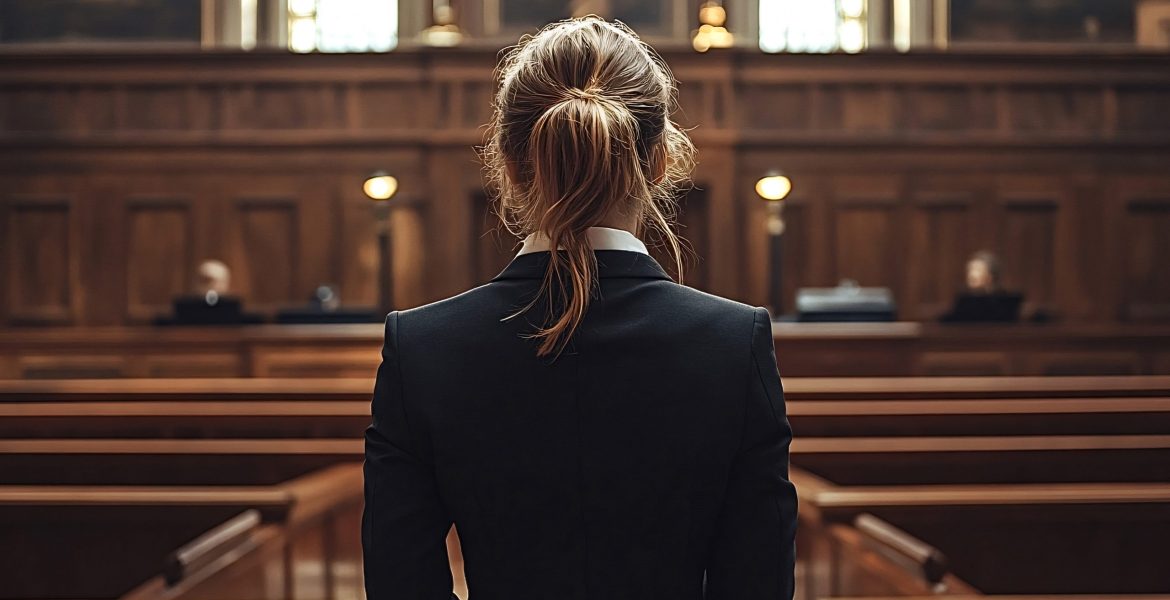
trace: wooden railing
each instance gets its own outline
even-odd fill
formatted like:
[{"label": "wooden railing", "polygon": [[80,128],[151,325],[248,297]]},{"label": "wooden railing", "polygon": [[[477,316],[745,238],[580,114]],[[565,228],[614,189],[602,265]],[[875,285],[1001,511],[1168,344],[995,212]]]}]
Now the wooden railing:
[{"label": "wooden railing", "polygon": [[[296,499],[286,519],[270,524],[262,524],[255,513],[246,512],[175,551],[167,559],[164,571],[126,595],[123,600],[188,600],[250,596],[256,598],[318,598],[322,600],[355,596],[361,589],[361,565],[354,538],[362,500],[361,470],[359,465],[346,465],[324,470],[281,486]],[[306,579],[297,569],[304,569],[308,563],[319,576]]]},{"label": "wooden railing", "polygon": [[[903,542],[893,554],[910,555],[925,570],[935,552],[943,553],[957,569],[957,575],[983,592],[1029,591],[1033,593],[1115,591],[1150,593],[1170,589],[1156,562],[1160,536],[1170,529],[1170,483],[1111,483],[841,486],[794,467],[790,476],[800,493],[801,528],[806,556],[834,565],[834,558],[825,548],[834,525],[854,526],[861,515],[875,515],[924,542]],[[816,596],[839,592],[823,577],[807,584]],[[1047,557],[1037,564],[1026,557],[1040,551]],[[1097,540],[1094,544],[1060,542],[1064,539]],[[859,540],[862,533],[854,533],[850,539]]]}]

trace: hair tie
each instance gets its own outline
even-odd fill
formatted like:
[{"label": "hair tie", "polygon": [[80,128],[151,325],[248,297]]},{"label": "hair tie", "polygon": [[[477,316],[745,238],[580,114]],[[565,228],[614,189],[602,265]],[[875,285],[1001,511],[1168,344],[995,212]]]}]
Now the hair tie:
[{"label": "hair tie", "polygon": [[586,89],[572,87],[566,89],[566,100],[575,99],[588,100],[595,101],[600,100],[600,95],[595,87]]}]

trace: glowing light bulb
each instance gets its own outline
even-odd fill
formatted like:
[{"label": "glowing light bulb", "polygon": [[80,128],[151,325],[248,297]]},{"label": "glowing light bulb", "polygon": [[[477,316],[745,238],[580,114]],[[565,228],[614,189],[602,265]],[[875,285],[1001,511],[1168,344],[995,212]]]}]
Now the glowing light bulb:
[{"label": "glowing light bulb", "polygon": [[367,178],[363,184],[363,191],[369,199],[377,201],[383,201],[388,200],[394,196],[398,189],[398,182],[396,178],[390,175],[383,173],[375,173]]},{"label": "glowing light bulb", "polygon": [[788,196],[792,188],[791,180],[786,176],[778,174],[770,174],[761,178],[756,182],[755,189],[756,193],[763,199],[770,201],[779,201]]}]

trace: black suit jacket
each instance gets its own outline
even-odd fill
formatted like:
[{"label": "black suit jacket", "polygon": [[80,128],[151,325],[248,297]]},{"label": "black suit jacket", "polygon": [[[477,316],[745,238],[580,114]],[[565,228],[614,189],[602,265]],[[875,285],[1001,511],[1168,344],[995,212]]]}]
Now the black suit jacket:
[{"label": "black suit jacket", "polygon": [[797,498],[787,473],[790,436],[767,311],[675,284],[652,257],[631,251],[599,250],[599,292],[570,345],[556,360],[536,357],[534,341],[519,337],[531,329],[523,317],[500,321],[533,296],[549,258],[548,251],[517,256],[493,281],[449,299],[387,315],[383,355],[372,403],[373,420],[366,432],[365,505],[362,527],[366,587],[369,600],[448,600],[453,589],[444,540],[453,522],[460,538],[472,600],[778,600],[792,597]]}]

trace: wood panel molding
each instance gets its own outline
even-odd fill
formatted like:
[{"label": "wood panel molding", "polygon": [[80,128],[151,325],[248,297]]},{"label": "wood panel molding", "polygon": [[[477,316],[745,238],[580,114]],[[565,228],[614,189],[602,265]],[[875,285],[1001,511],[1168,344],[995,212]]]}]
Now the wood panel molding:
[{"label": "wood panel molding", "polygon": [[[359,188],[365,174],[385,168],[401,179],[393,218],[395,306],[408,307],[456,293],[496,273],[512,250],[480,237],[493,223],[480,196],[483,182],[472,146],[483,144],[482,124],[489,118],[496,48],[466,48],[370,54],[207,53],[101,54],[0,53],[0,230],[1,324],[115,325],[147,321],[188,285],[196,262],[217,257],[227,260],[248,308],[267,313],[304,303],[316,284],[337,283],[347,304],[375,303],[377,258],[372,219]],[[768,256],[754,180],[770,168],[784,169],[796,185],[786,215],[784,286],[789,302],[799,287],[833,285],[843,276],[894,289],[904,318],[933,319],[959,288],[965,256],[982,247],[1001,253],[1010,282],[1024,290],[1034,304],[1070,321],[1105,322],[1170,320],[1170,272],[1159,263],[1168,253],[1170,136],[1170,55],[953,54],[767,55],[744,48],[701,56],[686,48],[659,49],[681,83],[679,115],[699,147],[698,192],[683,210],[684,232],[702,256],[687,283],[754,304],[767,304]]]},{"label": "wood panel molding", "polygon": [[195,261],[194,246],[194,223],[191,198],[185,197],[132,196],[126,202],[126,282],[127,310],[126,317],[129,322],[148,322],[156,316],[167,312],[174,297],[188,292],[193,282]]},{"label": "wood panel molding", "polygon": [[1123,257],[1124,289],[1125,300],[1124,311],[1128,318],[1135,320],[1170,319],[1170,276],[1165,275],[1168,271],[1167,260],[1170,256],[1170,193],[1165,195],[1133,197],[1127,202],[1125,208],[1125,252]]},{"label": "wood panel molding", "polygon": [[8,276],[6,283],[9,318],[13,323],[42,324],[70,324],[74,319],[79,300],[79,237],[73,197],[69,195],[14,194],[6,197],[7,204]]}]

